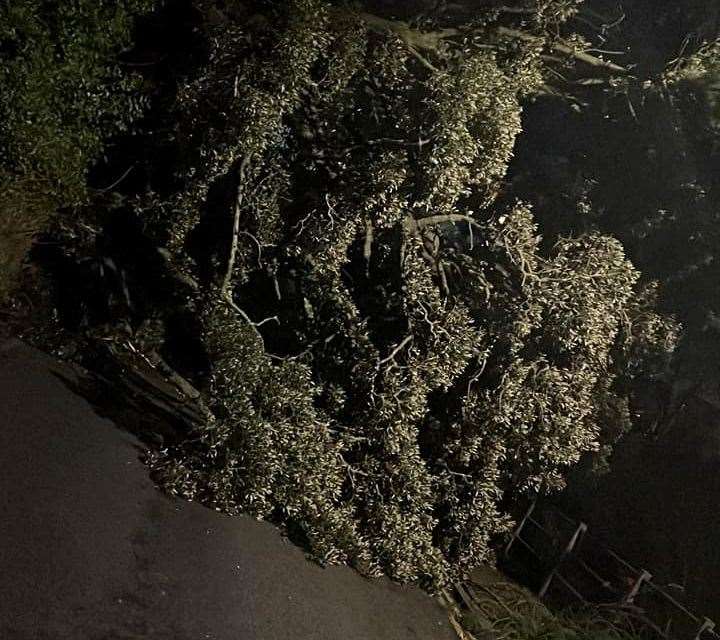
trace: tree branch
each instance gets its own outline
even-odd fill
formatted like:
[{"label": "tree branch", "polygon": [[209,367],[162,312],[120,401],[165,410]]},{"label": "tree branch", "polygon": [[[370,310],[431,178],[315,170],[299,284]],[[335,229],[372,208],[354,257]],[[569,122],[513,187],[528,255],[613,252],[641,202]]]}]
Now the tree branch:
[{"label": "tree branch", "polygon": [[447,214],[445,215],[437,215],[420,218],[415,220],[415,224],[420,230],[428,226],[446,223],[464,222],[482,229],[482,225],[476,220],[470,216],[462,214]]},{"label": "tree branch", "polygon": [[[578,51],[562,41],[558,41],[551,44],[552,49],[559,53],[572,57],[588,65],[601,68],[623,75],[627,75],[630,72],[625,68],[582,51]],[[541,38],[525,32],[501,26],[497,28],[497,33],[500,35],[529,42],[539,42]]]},{"label": "tree branch", "polygon": [[249,158],[246,154],[242,161],[238,173],[238,186],[234,212],[233,232],[229,256],[226,271],[221,287],[221,296],[227,298],[232,279],[237,253],[239,234],[240,236],[240,215],[244,198],[244,182],[245,172],[249,163]]},{"label": "tree branch", "polygon": [[366,265],[366,275],[369,275],[370,267],[370,263],[372,254],[373,234],[373,228],[372,221],[367,220],[366,225],[364,246],[363,249],[363,255]]},{"label": "tree branch", "polygon": [[[447,28],[430,31],[422,31],[412,28],[407,22],[387,19],[371,14],[363,12],[358,15],[369,28],[377,32],[385,32],[389,31],[396,34],[409,48],[412,53],[420,58],[421,62],[432,70],[438,70],[424,58],[419,55],[418,50],[423,49],[437,52],[440,43],[448,38],[471,34],[472,30],[463,30],[455,28]],[[565,42],[560,40],[550,44],[551,48],[557,52],[571,57],[585,64],[621,75],[629,75],[628,69],[612,62],[607,61],[583,51],[579,51]],[[541,37],[522,31],[503,26],[499,26],[494,30],[497,35],[529,42],[538,43],[544,41]]]}]

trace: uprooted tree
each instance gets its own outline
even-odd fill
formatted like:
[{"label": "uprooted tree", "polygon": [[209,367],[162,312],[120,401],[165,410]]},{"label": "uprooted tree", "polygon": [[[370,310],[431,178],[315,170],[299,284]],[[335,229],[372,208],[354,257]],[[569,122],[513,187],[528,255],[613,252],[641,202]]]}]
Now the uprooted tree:
[{"label": "uprooted tree", "polygon": [[[491,540],[511,525],[505,506],[508,496],[560,487],[564,470],[586,453],[607,446],[628,417],[626,383],[650,361],[672,350],[675,324],[653,312],[655,288],[644,284],[615,239],[597,234],[558,239],[549,252],[542,250],[530,203],[497,204],[497,196],[521,126],[521,102],[540,92],[554,92],[552,66],[572,62],[611,85],[627,81],[625,69],[586,52],[582,38],[559,35],[579,3],[554,0],[475,10],[471,19],[425,17],[408,23],[379,12],[316,0],[296,0],[286,3],[202,3],[208,46],[208,62],[177,87],[172,138],[183,153],[173,188],[137,197],[133,208],[158,246],[185,315],[194,318],[209,373],[192,378],[204,418],[185,441],[152,454],[153,470],[168,490],[228,512],[245,512],[282,523],[323,562],[347,562],[370,575],[385,573],[399,580],[435,584],[491,557]],[[127,334],[105,327],[107,335],[171,369],[182,359],[182,345],[167,346],[166,308],[146,306]]]}]

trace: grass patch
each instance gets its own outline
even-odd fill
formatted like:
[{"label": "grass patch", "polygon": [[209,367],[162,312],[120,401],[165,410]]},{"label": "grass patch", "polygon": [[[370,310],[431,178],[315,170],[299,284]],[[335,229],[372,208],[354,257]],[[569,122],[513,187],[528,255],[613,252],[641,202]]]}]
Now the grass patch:
[{"label": "grass patch", "polygon": [[475,602],[474,610],[463,609],[459,621],[465,640],[567,640],[638,640],[655,637],[651,631],[640,624],[624,612],[615,609],[590,606],[581,609],[555,612],[547,608],[534,594],[508,579],[489,567],[482,567],[473,572],[469,585]]}]

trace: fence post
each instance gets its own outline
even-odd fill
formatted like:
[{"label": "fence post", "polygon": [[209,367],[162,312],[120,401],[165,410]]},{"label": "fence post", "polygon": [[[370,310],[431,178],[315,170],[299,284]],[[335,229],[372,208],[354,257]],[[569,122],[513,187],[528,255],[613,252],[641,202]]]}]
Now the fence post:
[{"label": "fence post", "polygon": [[535,508],[537,502],[537,498],[535,498],[529,507],[524,516],[516,528],[512,535],[510,540],[506,546],[503,554],[507,557],[512,546],[514,542],[520,535],[527,521],[532,514]]},{"label": "fence post", "polygon": [[706,631],[714,631],[715,627],[715,622],[710,619],[706,617],[704,620],[702,625],[699,629],[695,637],[695,640],[700,640],[702,635]]},{"label": "fence post", "polygon": [[648,581],[652,578],[652,574],[646,570],[642,569],[640,574],[626,595],[622,598],[622,604],[632,604],[635,598],[638,594],[644,582]]},{"label": "fence post", "polygon": [[555,564],[555,565],[548,575],[538,594],[538,598],[542,599],[545,595],[555,575],[564,559],[574,550],[583,534],[586,533],[588,527],[585,522],[580,522],[576,530]]}]

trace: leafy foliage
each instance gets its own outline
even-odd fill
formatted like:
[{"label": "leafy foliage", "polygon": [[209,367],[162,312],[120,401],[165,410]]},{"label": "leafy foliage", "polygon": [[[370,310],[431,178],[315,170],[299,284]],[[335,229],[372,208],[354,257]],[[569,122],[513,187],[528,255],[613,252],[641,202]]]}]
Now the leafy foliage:
[{"label": "leafy foliage", "polygon": [[[700,393],[714,394],[719,374],[718,323],[720,300],[716,293],[720,239],[718,223],[720,183],[716,169],[720,148],[717,93],[718,63],[717,24],[702,2],[680,7],[675,2],[635,2],[626,20],[608,32],[603,46],[612,49],[629,46],[642,52],[638,87],[588,85],[578,97],[586,106],[576,112],[543,98],[528,113],[528,135],[522,136],[511,172],[514,198],[535,198],[537,220],[547,236],[596,232],[617,236],[646,280],[658,280],[663,286],[647,289],[659,309],[676,317],[683,324],[682,336],[672,362],[658,368],[672,388],[693,387]],[[660,403],[675,403],[676,397],[666,397]]]},{"label": "leafy foliage", "polygon": [[33,235],[57,208],[77,205],[87,198],[86,173],[89,166],[98,156],[107,137],[123,130],[140,114],[143,106],[135,79],[123,72],[117,62],[117,53],[129,43],[133,16],[150,8],[153,4],[147,0],[112,2],[83,1],[58,3],[41,0],[2,2],[0,6],[0,230],[0,294],[10,286]]},{"label": "leafy foliage", "polygon": [[521,102],[545,83],[544,50],[554,44],[555,27],[574,12],[575,2],[539,2],[525,38],[507,27],[507,16],[491,11],[466,28],[410,25],[333,6],[321,0],[294,0],[282,8],[266,8],[242,24],[220,14],[209,25],[209,64],[179,87],[176,109],[187,164],[179,170],[181,188],[170,194],[149,194],[137,208],[167,247],[168,266],[188,288],[188,307],[198,314],[211,372],[205,391],[207,418],[186,443],[154,454],[151,464],[168,490],[231,512],[240,510],[285,523],[321,560],[349,562],[370,575],[384,572],[399,580],[433,584],[490,558],[490,541],[511,524],[502,504],[511,492],[556,489],[567,466],[616,437],[604,423],[611,410],[625,405],[621,384],[648,359],[672,350],[674,324],[652,312],[652,296],[640,296],[639,276],[615,239],[593,233],[560,240],[545,253],[528,204],[494,204],[521,127]]}]

